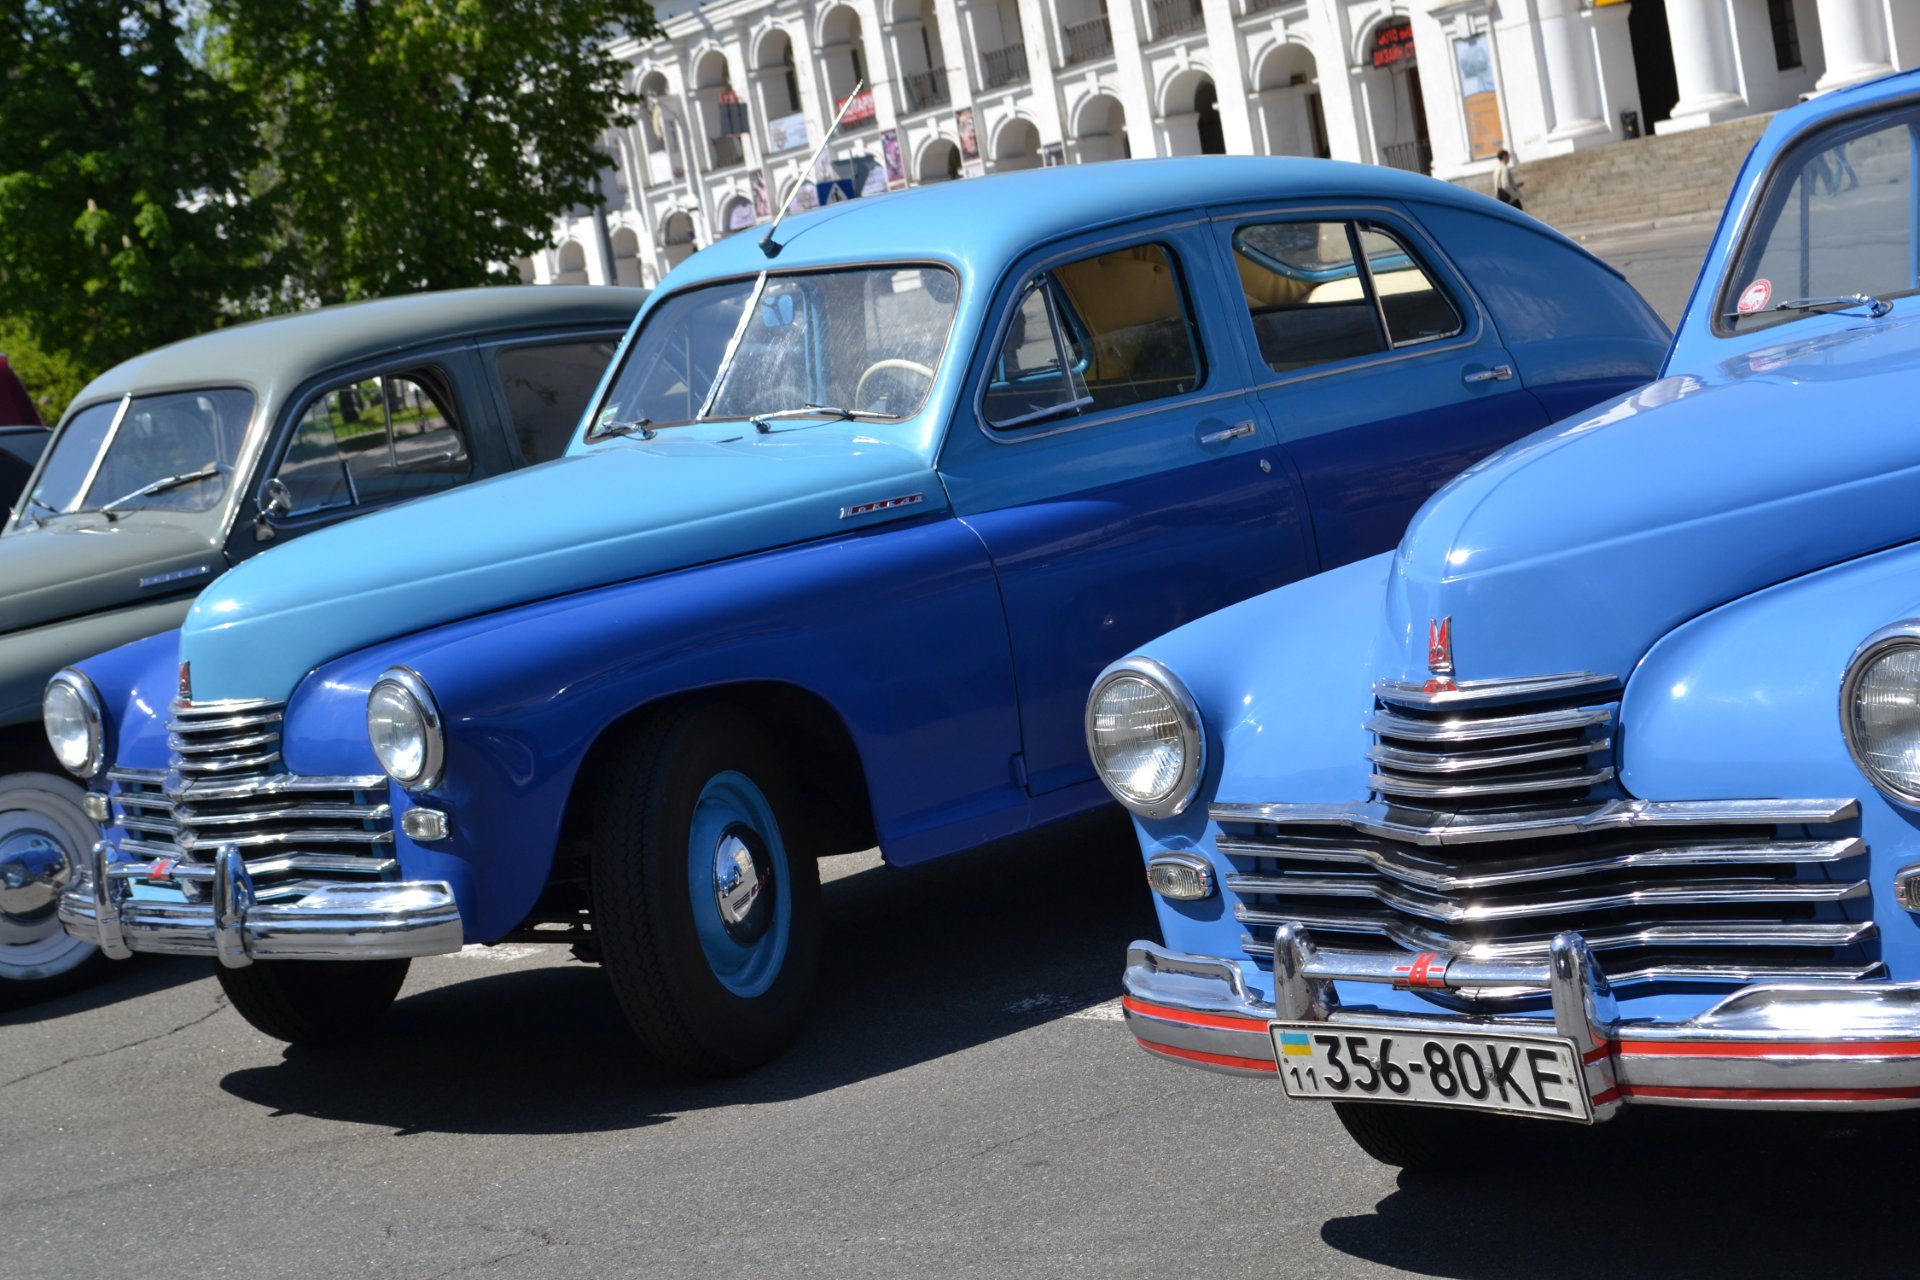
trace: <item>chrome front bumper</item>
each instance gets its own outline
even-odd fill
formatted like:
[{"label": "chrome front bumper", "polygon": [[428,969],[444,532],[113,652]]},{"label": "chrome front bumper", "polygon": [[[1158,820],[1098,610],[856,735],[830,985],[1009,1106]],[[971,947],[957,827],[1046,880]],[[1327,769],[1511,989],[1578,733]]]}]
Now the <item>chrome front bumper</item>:
[{"label": "chrome front bumper", "polygon": [[[238,848],[220,847],[210,863],[114,861],[109,844],[94,845],[89,876],[79,877],[60,899],[57,916],[68,933],[119,959],[141,952],[214,956],[227,967],[241,968],[256,959],[360,960],[423,956],[457,951],[463,943],[463,925],[451,885],[436,881],[327,884],[289,902],[259,903]],[[143,881],[154,884],[194,884],[198,901],[135,897],[133,887]]]},{"label": "chrome front bumper", "polygon": [[[1123,1004],[1127,1023],[1144,1049],[1176,1060],[1235,1074],[1273,1074],[1276,1070],[1270,1020],[1319,1020],[1360,1029],[1411,1033],[1480,1030],[1568,1038],[1580,1049],[1596,1119],[1607,1118],[1628,1101],[1681,1106],[1803,1110],[1920,1108],[1920,983],[1761,983],[1739,989],[1694,1019],[1678,1022],[1620,1018],[1604,977],[1578,933],[1555,937],[1548,964],[1486,963],[1429,954],[1319,951],[1300,926],[1281,926],[1276,935],[1275,998],[1271,1004],[1252,997],[1237,962],[1176,953],[1143,941],[1129,948]],[[1552,1017],[1436,1013],[1406,1014],[1336,1003],[1333,982],[1383,983],[1404,989],[1466,992],[1502,988],[1547,989]]]}]

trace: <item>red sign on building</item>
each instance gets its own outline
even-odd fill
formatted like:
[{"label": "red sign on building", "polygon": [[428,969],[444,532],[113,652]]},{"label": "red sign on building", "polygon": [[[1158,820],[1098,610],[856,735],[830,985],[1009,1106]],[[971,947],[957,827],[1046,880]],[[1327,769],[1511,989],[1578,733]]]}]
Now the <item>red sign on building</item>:
[{"label": "red sign on building", "polygon": [[872,90],[864,90],[850,99],[841,99],[836,102],[836,112],[843,106],[847,106],[846,114],[843,118],[843,123],[850,126],[874,119],[876,112]]},{"label": "red sign on building", "polygon": [[1376,30],[1371,51],[1371,60],[1373,68],[1389,68],[1415,65],[1415,48],[1411,26],[1405,21],[1382,26]]}]

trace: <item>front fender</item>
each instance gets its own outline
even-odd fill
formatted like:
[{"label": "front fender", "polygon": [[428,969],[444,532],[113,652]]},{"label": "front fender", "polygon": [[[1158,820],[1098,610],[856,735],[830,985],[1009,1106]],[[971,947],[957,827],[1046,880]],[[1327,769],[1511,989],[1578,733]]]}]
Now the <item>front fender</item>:
[{"label": "front fender", "polygon": [[1757,592],[1695,618],[1659,640],[1635,668],[1622,701],[1620,779],[1630,793],[1646,800],[1853,797],[1861,804],[1861,832],[1870,847],[1870,873],[1884,960],[1897,980],[1920,978],[1920,927],[1895,904],[1890,884],[1895,871],[1920,857],[1920,815],[1883,797],[1853,762],[1841,733],[1839,690],[1850,655],[1869,634],[1889,622],[1920,615],[1920,546],[1909,546],[1861,558]]},{"label": "front fender", "polygon": [[286,762],[298,774],[378,771],[365,734],[365,695],[385,668],[408,665],[430,685],[449,727],[446,780],[422,801],[450,814],[453,836],[428,848],[395,836],[405,875],[473,885],[460,902],[470,941],[497,937],[522,920],[547,880],[569,796],[588,751],[607,728],[636,709],[674,695],[748,682],[790,685],[820,697],[838,713],[862,758],[878,837],[891,862],[911,862],[1015,832],[1028,822],[1027,800],[1012,765],[1021,743],[1007,635],[992,569],[975,535],[958,521],[942,518],[668,573],[489,614],[389,641],[325,664],[302,681],[287,709]]}]

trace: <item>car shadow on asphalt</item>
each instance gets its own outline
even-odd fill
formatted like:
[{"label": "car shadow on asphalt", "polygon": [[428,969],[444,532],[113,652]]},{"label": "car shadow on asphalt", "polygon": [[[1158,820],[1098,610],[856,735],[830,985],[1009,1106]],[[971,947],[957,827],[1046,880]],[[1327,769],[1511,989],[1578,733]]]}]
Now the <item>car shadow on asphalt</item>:
[{"label": "car shadow on asphalt", "polygon": [[105,963],[96,979],[77,990],[36,1000],[0,1012],[0,1028],[25,1025],[67,1017],[211,977],[208,961],[200,958],[161,956],[136,956],[130,960]]},{"label": "car shadow on asphalt", "polygon": [[1125,946],[1134,938],[1158,935],[1131,831],[1119,816],[1103,814],[915,869],[874,868],[825,883],[826,939],[815,1013],[797,1046],[770,1066],[730,1079],[688,1083],[651,1067],[628,1031],[604,975],[595,965],[546,966],[461,980],[400,999],[380,1037],[343,1045],[287,1049],[279,1064],[233,1071],[220,1082],[228,1093],[271,1111],[393,1128],[396,1136],[423,1133],[547,1134],[632,1129],[693,1110],[770,1102],[812,1095],[955,1053],[1117,996]]},{"label": "car shadow on asphalt", "polygon": [[1683,1111],[1649,1107],[1590,1130],[1558,1129],[1522,1154],[1469,1173],[1400,1176],[1397,1188],[1369,1214],[1330,1219],[1320,1232],[1325,1243],[1352,1257],[1422,1275],[1470,1280],[1544,1280],[1551,1277],[1825,1275],[1907,1274],[1913,1265],[1911,1169],[1920,1134],[1920,1113],[1890,1112],[1833,1115]]}]

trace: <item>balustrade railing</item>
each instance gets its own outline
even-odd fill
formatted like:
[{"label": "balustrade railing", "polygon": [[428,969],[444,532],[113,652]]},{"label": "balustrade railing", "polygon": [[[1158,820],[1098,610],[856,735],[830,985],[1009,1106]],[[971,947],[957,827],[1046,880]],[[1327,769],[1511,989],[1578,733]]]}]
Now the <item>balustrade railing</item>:
[{"label": "balustrade railing", "polygon": [[722,135],[709,138],[711,149],[713,167],[719,169],[741,164],[744,159],[743,149],[737,137],[730,135]]},{"label": "balustrade railing", "polygon": [[1064,41],[1063,63],[1070,66],[1109,56],[1114,52],[1109,17],[1103,16],[1067,25],[1062,30]]},{"label": "balustrade railing", "polygon": [[1013,45],[985,53],[982,58],[984,87],[990,89],[1025,81],[1030,77],[1026,51],[1023,45]]},{"label": "balustrade railing", "polygon": [[910,111],[919,111],[948,103],[950,99],[946,75],[943,69],[936,68],[923,71],[910,73],[905,78],[906,94]]},{"label": "balustrade railing", "polygon": [[1387,166],[1416,173],[1429,174],[1431,170],[1432,156],[1430,143],[1424,139],[1415,141],[1386,144],[1382,148],[1382,157]]},{"label": "balustrade railing", "polygon": [[1204,18],[1200,0],[1152,0],[1152,21],[1153,39],[1158,40],[1180,33],[1201,29],[1204,25]]}]

